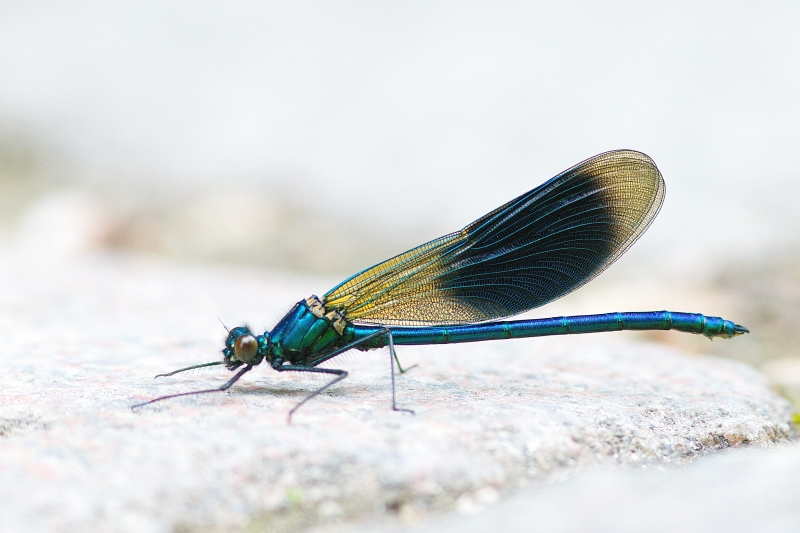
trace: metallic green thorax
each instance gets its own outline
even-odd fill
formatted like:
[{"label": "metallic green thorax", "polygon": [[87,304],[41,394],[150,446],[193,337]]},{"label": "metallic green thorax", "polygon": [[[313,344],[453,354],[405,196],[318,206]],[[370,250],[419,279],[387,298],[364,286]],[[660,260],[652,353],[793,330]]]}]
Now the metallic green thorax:
[{"label": "metallic green thorax", "polygon": [[317,355],[328,353],[345,343],[342,336],[346,324],[343,316],[337,311],[327,311],[321,301],[315,295],[297,303],[292,309],[273,329],[269,335],[269,348],[270,352],[266,357],[271,361],[287,361],[294,365],[311,363]]}]

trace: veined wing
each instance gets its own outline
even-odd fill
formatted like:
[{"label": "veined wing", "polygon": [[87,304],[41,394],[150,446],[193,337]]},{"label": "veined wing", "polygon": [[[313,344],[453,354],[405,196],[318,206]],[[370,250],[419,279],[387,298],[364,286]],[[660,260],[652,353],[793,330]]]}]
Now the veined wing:
[{"label": "veined wing", "polygon": [[653,161],[645,154],[629,150],[618,150],[597,155],[561,173],[540,186],[498,208],[459,231],[432,241],[365,270],[338,285],[324,296],[326,308],[341,310],[350,321],[394,325],[464,324],[496,319],[513,315],[541,306],[578,288],[599,274],[623,254],[648,227],[661,207],[665,192],[664,181]]}]

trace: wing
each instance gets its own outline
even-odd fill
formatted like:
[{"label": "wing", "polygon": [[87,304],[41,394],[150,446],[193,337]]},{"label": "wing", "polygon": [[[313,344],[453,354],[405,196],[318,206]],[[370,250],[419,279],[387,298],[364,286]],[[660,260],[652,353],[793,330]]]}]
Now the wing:
[{"label": "wing", "polygon": [[341,311],[350,321],[394,325],[442,325],[471,323],[507,317],[541,306],[578,288],[602,272],[627,250],[648,227],[661,207],[665,192],[664,181],[653,161],[644,154],[627,149],[597,155],[563,172],[540,186],[500,207],[459,231],[432,241],[363,271],[340,284],[324,296],[326,307]]}]

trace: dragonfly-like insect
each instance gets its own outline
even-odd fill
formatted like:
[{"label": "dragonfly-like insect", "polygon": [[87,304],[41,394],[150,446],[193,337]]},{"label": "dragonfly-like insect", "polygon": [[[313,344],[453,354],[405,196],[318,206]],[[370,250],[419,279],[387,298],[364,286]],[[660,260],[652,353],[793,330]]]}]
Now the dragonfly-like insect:
[{"label": "dragonfly-like insect", "polygon": [[275,370],[334,375],[332,380],[310,393],[289,412],[289,419],[303,405],[349,375],[347,371],[319,366],[351,349],[368,350],[389,346],[393,411],[412,411],[397,407],[395,389],[395,363],[403,374],[394,345],[420,345],[626,330],[673,330],[726,339],[749,332],[746,328],[718,317],[669,311],[627,312],[509,321],[497,321],[546,304],[584,285],[611,265],[644,233],[660,210],[666,192],[663,177],[648,155],[630,150],[618,150],[600,154],[578,164],[498,208],[460,230],[434,240],[364,270],[339,284],[320,298],[314,295],[300,301],[270,330],[258,335],[244,325],[229,330],[221,360],[192,366],[157,376],[168,376],[196,368],[223,364],[236,374],[220,387],[164,396],[133,406],[138,407],[166,399],[226,390],[257,365],[265,361]]}]

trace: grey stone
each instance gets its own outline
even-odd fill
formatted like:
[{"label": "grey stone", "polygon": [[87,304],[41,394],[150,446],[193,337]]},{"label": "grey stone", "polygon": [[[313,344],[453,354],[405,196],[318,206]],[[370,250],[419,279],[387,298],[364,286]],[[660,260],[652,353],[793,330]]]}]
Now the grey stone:
[{"label": "grey stone", "polygon": [[279,375],[262,365],[244,378],[230,392],[176,399],[131,412],[130,405],[156,396],[217,386],[230,376],[226,370],[204,370],[153,381],[154,374],[218,358],[224,333],[217,315],[230,327],[247,318],[255,328],[273,324],[294,302],[314,292],[321,294],[336,281],[209,267],[183,267],[122,257],[52,258],[46,250],[29,249],[25,254],[0,249],[0,312],[3,316],[0,386],[0,526],[3,532],[70,531],[160,532],[254,529],[295,530],[313,526],[342,528],[363,519],[412,520],[442,511],[472,512],[491,505],[525,487],[571,477],[590,467],[638,468],[679,465],[714,450],[736,446],[768,447],[790,435],[790,404],[773,393],[760,374],[745,365],[717,358],[689,355],[621,333],[431,347],[401,347],[402,363],[421,365],[398,379],[399,404],[416,410],[416,415],[391,412],[387,351],[355,353],[331,362],[330,367],[349,369],[351,377],[297,412],[293,425],[286,425],[287,411],[324,380],[313,376]]},{"label": "grey stone", "polygon": [[465,533],[499,531],[506,533],[536,532],[547,533],[585,532],[590,533],[686,532],[721,533],[737,532],[794,533],[800,525],[800,493],[795,489],[800,472],[800,446],[795,444],[774,450],[729,450],[718,456],[705,458],[687,467],[676,469],[661,468],[644,471],[597,469],[563,483],[549,484],[522,492],[493,507],[482,507],[476,503],[461,508],[459,513],[414,526],[394,527],[373,523],[351,531],[389,531],[411,533]]}]

